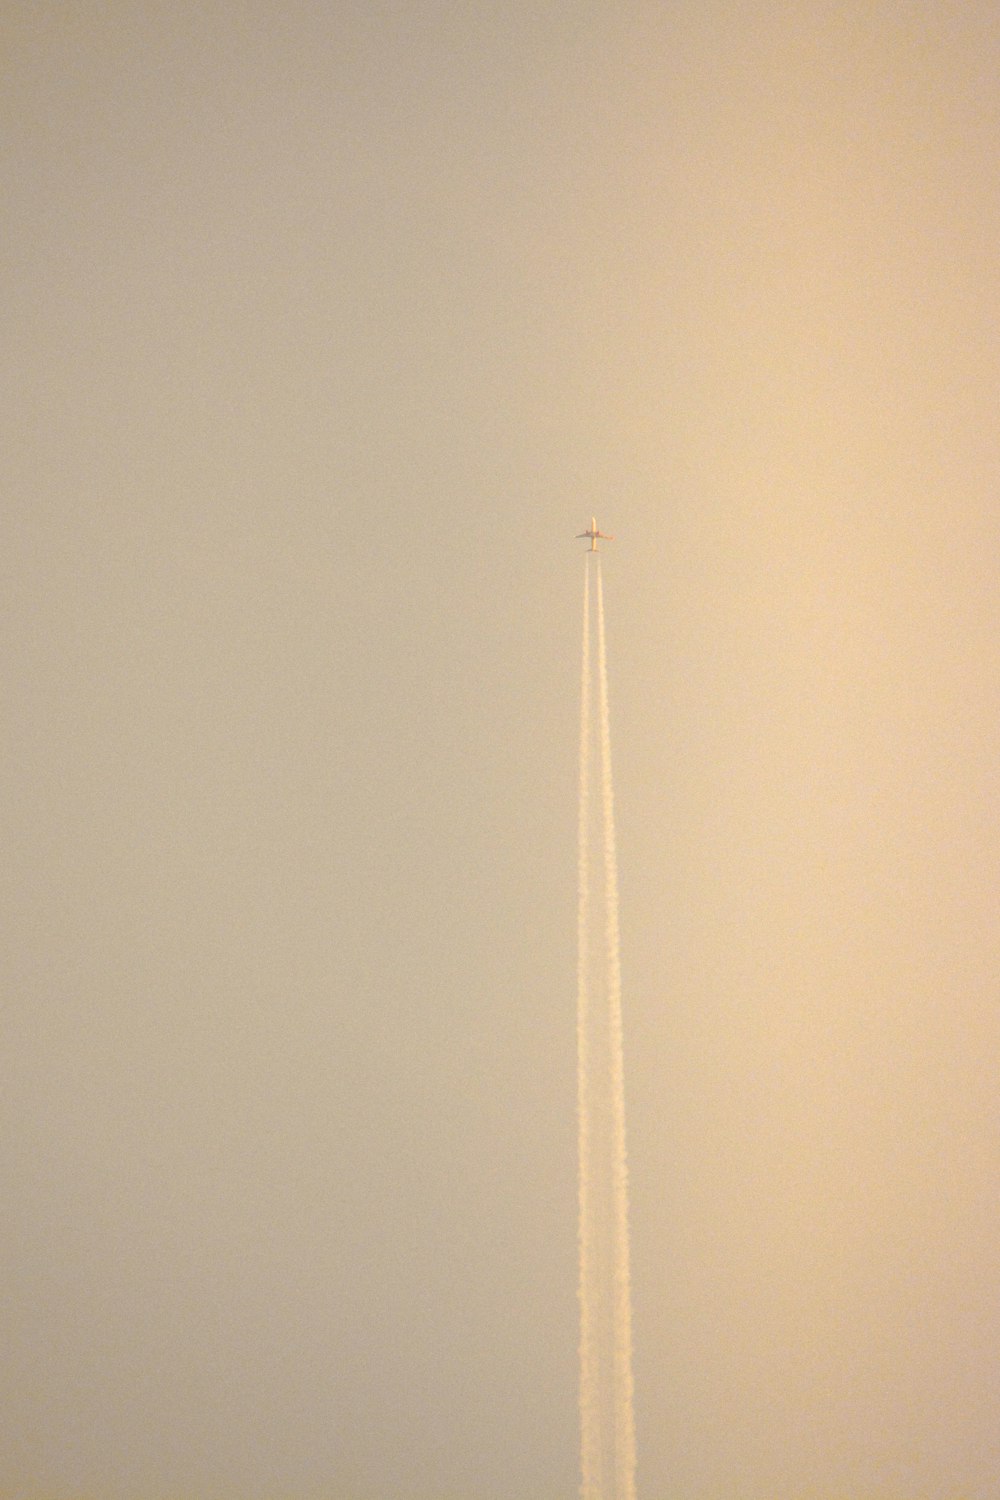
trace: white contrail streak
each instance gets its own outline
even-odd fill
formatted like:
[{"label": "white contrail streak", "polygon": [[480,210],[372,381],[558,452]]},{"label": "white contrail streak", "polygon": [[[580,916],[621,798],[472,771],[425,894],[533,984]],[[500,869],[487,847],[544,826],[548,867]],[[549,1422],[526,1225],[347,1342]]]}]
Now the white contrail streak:
[{"label": "white contrail streak", "polygon": [[591,1123],[589,1051],[589,909],[590,905],[589,846],[590,677],[590,597],[589,568],[585,560],[583,607],[580,733],[578,853],[578,991],[577,995],[578,1113],[579,1304],[580,1308],[579,1388],[581,1434],[581,1500],[600,1500],[601,1439],[593,1298],[594,1255],[592,1242],[590,1164]]},{"label": "white contrail streak", "polygon": [[[625,1122],[618,880],[615,839],[605,628],[600,562],[590,563],[588,553],[584,578],[581,686],[578,855],[578,989],[577,998],[579,1205],[579,1236],[581,1500],[635,1500],[635,1467],[627,1168]],[[603,845],[603,915],[595,910],[591,863]],[[596,749],[600,770],[600,798],[592,797],[591,767]],[[596,567],[596,622],[593,618],[590,567]],[[596,633],[596,682],[591,638]]]},{"label": "white contrail streak", "polygon": [[597,581],[597,611],[599,714],[605,874],[607,988],[613,1145],[612,1158],[612,1183],[614,1214],[613,1262],[615,1500],[635,1500],[635,1433],[634,1426],[628,1190],[625,1115],[618,880],[615,835],[604,611],[600,566],[598,562]]}]

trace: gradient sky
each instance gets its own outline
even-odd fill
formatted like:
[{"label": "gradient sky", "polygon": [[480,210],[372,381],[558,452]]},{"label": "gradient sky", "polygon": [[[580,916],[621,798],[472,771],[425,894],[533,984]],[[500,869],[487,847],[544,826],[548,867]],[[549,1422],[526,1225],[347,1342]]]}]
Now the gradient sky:
[{"label": "gradient sky", "polygon": [[639,1494],[651,1500],[988,1500],[1000,1475],[1000,925],[998,915],[1000,352],[1000,14],[992,0],[458,4],[275,0],[7,2],[0,7],[4,187],[3,818],[0,1494],[23,1500],[550,1500],[577,1490],[574,1019],[576,728],[582,528],[591,514],[617,536],[605,564],[619,837],[632,1197]]}]

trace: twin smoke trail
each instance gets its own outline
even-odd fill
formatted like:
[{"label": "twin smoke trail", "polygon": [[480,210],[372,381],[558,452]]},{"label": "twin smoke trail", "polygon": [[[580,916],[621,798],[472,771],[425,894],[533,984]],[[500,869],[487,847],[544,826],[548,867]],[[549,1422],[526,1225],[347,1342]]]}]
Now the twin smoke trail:
[{"label": "twin smoke trail", "polygon": [[[590,552],[585,561],[581,685],[578,881],[578,1103],[581,1500],[635,1500],[635,1468],[628,1201],[623,1067],[619,910],[603,599],[599,556],[596,563],[597,742],[600,764],[600,809],[591,795],[591,758],[593,753]],[[603,851],[603,932],[592,911],[591,865]]]}]

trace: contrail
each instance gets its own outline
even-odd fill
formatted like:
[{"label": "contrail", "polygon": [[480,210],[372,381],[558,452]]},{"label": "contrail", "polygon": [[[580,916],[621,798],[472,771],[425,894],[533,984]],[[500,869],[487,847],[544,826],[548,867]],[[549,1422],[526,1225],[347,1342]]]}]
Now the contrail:
[{"label": "contrail", "polygon": [[580,1306],[579,1389],[581,1431],[581,1500],[600,1500],[599,1481],[601,1466],[600,1421],[593,1299],[594,1251],[592,1240],[590,1173],[590,1141],[591,1135],[589,1057],[589,908],[590,904],[589,853],[590,663],[590,592],[589,569],[585,562],[584,575],[581,688],[578,851],[578,991],[577,995],[578,1113],[579,1302]]},{"label": "contrail", "polygon": [[[578,980],[577,1013],[578,1085],[581,1500],[635,1500],[635,1469],[627,1175],[623,1069],[618,885],[616,861],[605,632],[600,562],[596,562],[597,728],[601,787],[600,806],[591,806],[592,709],[593,679],[590,566],[588,553],[584,579],[581,690],[578,873]],[[604,921],[593,910],[590,862],[603,843]]]},{"label": "contrail", "polygon": [[625,1120],[619,902],[612,777],[605,627],[601,572],[597,567],[597,615],[599,702],[605,878],[607,987],[613,1144],[612,1161],[612,1182],[614,1213],[613,1285],[614,1303],[614,1358],[615,1500],[635,1500],[635,1448],[627,1162]]}]

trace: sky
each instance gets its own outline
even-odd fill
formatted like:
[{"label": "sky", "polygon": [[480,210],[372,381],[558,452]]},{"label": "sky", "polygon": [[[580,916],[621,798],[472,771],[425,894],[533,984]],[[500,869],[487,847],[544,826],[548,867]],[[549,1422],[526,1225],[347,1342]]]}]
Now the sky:
[{"label": "sky", "polygon": [[638,1493],[655,1500],[986,1500],[1000,1473],[1000,1185],[998,496],[1000,16],[991,2],[519,0],[482,4],[275,0],[7,2],[0,6],[0,145],[3,167],[2,904],[0,1497],[21,1500],[544,1500],[576,1493],[575,818],[582,531],[592,515],[617,538],[603,558],[618,831],[631,1195]]}]

